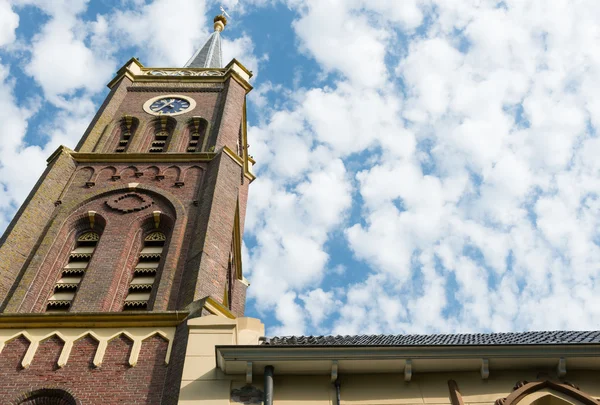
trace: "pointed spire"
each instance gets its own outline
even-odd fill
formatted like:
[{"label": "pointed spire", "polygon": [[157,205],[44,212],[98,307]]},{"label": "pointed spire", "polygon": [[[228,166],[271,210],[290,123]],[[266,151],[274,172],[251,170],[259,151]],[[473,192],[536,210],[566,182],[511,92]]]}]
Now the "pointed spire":
[{"label": "pointed spire", "polygon": [[219,15],[214,18],[214,31],[210,36],[204,46],[195,53],[190,60],[186,63],[184,67],[197,68],[222,68],[222,57],[220,32],[224,29],[227,23],[227,18],[223,15]]}]

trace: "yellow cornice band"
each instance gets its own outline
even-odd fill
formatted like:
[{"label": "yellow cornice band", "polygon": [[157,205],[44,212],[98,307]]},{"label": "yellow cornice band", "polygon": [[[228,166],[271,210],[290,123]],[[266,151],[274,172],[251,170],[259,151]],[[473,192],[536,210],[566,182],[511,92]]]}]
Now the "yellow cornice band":
[{"label": "yellow cornice band", "polygon": [[136,312],[122,313],[66,313],[62,314],[54,313],[28,314],[0,314],[0,329],[29,328],[54,328],[58,327],[69,328],[92,327],[98,328],[113,327],[130,327],[134,325],[137,327],[160,327],[177,326],[190,314],[186,311],[171,311],[167,312],[134,313]]},{"label": "yellow cornice band", "polygon": [[207,297],[204,304],[205,309],[212,314],[225,317],[231,319],[236,319],[235,315],[234,315],[223,305],[212,298],[211,297]]}]

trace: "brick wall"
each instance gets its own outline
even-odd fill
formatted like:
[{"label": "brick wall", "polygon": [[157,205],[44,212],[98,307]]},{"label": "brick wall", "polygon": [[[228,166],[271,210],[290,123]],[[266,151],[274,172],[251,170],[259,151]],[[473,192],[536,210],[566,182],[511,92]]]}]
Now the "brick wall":
[{"label": "brick wall", "polygon": [[8,299],[12,294],[32,256],[32,251],[38,248],[41,240],[42,233],[55,212],[55,203],[60,199],[61,193],[69,181],[76,166],[74,160],[65,152],[61,153],[50,163],[0,239],[0,304],[0,311],[4,309]]},{"label": "brick wall", "polygon": [[3,403],[10,403],[16,399],[36,390],[46,388],[58,388],[65,389],[84,404],[104,404],[108,405],[127,404],[160,404],[167,370],[164,359],[166,354],[168,343],[159,336],[153,336],[144,341],[141,348],[137,365],[130,368],[128,361],[132,343],[126,336],[122,335],[109,342],[101,368],[95,368],[92,363],[98,343],[91,337],[85,337],[74,343],[67,365],[60,369],[56,365],[64,343],[57,337],[51,337],[41,343],[29,368],[23,369],[20,364],[30,343],[21,336],[7,343],[0,355],[0,373]]},{"label": "brick wall", "polygon": [[[95,163],[77,164],[66,152],[54,160],[0,243],[0,297],[7,297],[1,311],[9,313],[43,312],[76,238],[74,223],[80,223],[88,211],[94,211],[107,224],[71,307],[72,312],[121,311],[123,303],[141,245],[141,227],[153,223],[152,211],[160,210],[165,221],[169,222],[168,240],[150,302],[151,311],[182,309],[193,301],[209,296],[221,303],[225,284],[236,208],[239,199],[240,217],[244,218],[247,194],[247,179],[242,186],[242,168],[229,157],[221,153],[210,162],[153,163],[150,154],[148,163]],[[188,141],[188,127],[191,117],[200,116],[208,119],[211,129],[211,142],[218,147],[225,145],[236,151],[246,91],[236,82],[230,79],[225,83],[134,83],[124,78],[114,87],[78,146],[82,152],[112,152],[120,136],[118,128],[124,115],[132,115],[140,120],[126,152],[145,152],[153,135],[152,125],[156,118],[143,111],[143,102],[155,96],[176,93],[192,97],[196,102],[195,110],[170,118],[174,122],[168,152],[184,152]],[[129,183],[138,183],[135,193],[152,200],[152,205],[136,211],[122,212],[110,207],[108,202],[129,193]],[[242,315],[246,288],[232,286],[233,293],[241,296],[231,298],[235,315]]]}]

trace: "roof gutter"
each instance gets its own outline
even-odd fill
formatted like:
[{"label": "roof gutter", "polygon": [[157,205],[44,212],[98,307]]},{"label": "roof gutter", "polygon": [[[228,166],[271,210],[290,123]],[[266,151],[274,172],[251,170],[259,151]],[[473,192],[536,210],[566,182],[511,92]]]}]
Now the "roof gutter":
[{"label": "roof gutter", "polygon": [[243,346],[217,346],[215,350],[218,367],[227,374],[227,364],[237,362],[263,362],[271,364],[277,363],[303,361],[325,361],[362,360],[374,361],[395,360],[442,360],[465,359],[537,359],[541,360],[575,358],[597,358],[600,366],[600,344],[593,344],[531,345],[498,345],[476,346],[467,345],[457,346],[450,345],[446,346],[269,346],[265,345]]}]

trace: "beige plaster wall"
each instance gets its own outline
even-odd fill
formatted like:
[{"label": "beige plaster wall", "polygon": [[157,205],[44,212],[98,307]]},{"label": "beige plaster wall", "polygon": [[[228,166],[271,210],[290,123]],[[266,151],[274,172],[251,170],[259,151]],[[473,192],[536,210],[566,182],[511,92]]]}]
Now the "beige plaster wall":
[{"label": "beige plaster wall", "polygon": [[[491,370],[488,380],[483,380],[478,372],[440,373],[415,373],[410,382],[403,382],[403,374],[340,375],[342,404],[354,405],[425,404],[450,404],[448,381],[452,379],[457,383],[465,405],[476,404],[488,404],[493,405],[496,400],[508,396],[511,392],[516,382],[526,380],[532,382],[539,378],[556,380],[552,374],[537,370],[495,371]],[[600,398],[600,386],[597,382],[600,378],[600,372],[594,371],[574,371],[567,374],[565,380],[578,386],[583,391],[596,398]]]},{"label": "beige plaster wall", "polygon": [[[494,405],[495,400],[508,396],[518,380],[536,381],[539,372],[523,370],[515,372],[501,372],[491,373],[488,380],[482,380],[478,372],[443,373],[431,373],[415,374],[411,382],[404,382],[402,374],[372,374],[368,375],[352,374],[340,375],[342,405],[383,405],[400,404],[405,405],[420,404],[450,404],[448,380],[452,379],[457,382],[465,405]],[[334,405],[335,392],[328,375],[308,376],[276,375],[274,379],[274,404],[283,405],[299,404],[308,405]],[[190,384],[195,389],[187,391],[191,396],[185,404],[229,404],[229,396],[231,389],[240,388],[245,384],[243,377],[218,380],[221,376],[214,380],[204,379]],[[567,373],[566,381],[573,383],[595,398],[600,398],[600,373],[593,371]],[[255,376],[252,384],[262,390],[262,376]],[[532,398],[530,402],[546,394],[546,390]],[[552,393],[559,397],[563,394]],[[576,405],[577,401],[569,400]]]},{"label": "beige plaster wall", "polygon": [[188,320],[189,334],[187,348],[183,371],[179,400],[179,404],[228,405],[230,401],[230,394],[232,387],[242,387],[245,383],[245,375],[227,376],[216,368],[215,345],[247,345],[258,344],[258,338],[264,335],[264,326],[258,319],[250,318],[242,318],[232,319],[216,316],[202,316],[204,317]]}]

